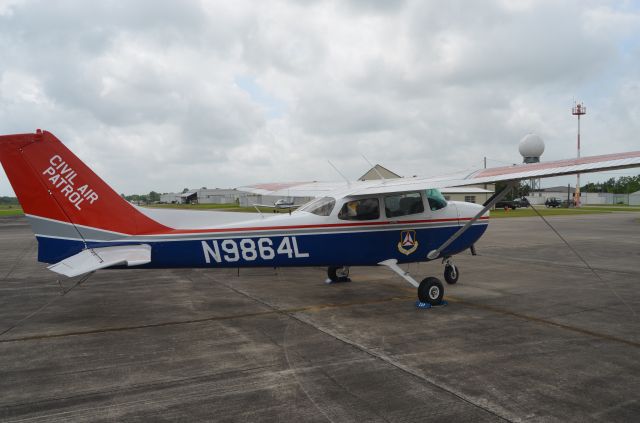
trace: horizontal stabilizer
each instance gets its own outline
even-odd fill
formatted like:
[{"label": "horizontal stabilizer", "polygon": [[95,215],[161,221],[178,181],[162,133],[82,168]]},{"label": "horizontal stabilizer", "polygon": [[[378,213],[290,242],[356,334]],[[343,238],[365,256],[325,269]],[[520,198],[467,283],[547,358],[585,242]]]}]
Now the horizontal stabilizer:
[{"label": "horizontal stabilizer", "polygon": [[67,258],[59,262],[48,267],[48,269],[68,277],[74,277],[97,270],[113,266],[121,265],[132,266],[142,265],[151,262],[151,247],[145,244],[134,245],[118,246],[86,249],[75,255]]}]

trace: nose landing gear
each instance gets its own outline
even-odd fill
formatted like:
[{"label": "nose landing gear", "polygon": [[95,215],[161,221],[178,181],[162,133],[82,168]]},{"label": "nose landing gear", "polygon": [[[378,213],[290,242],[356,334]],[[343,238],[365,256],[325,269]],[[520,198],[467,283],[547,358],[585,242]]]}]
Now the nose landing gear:
[{"label": "nose landing gear", "polygon": [[444,277],[445,281],[449,284],[456,284],[459,278],[460,273],[457,267],[453,262],[450,257],[448,257],[443,259],[443,263],[445,263],[444,273]]},{"label": "nose landing gear", "polygon": [[328,279],[326,283],[350,282],[349,273],[349,266],[330,266],[327,270]]}]

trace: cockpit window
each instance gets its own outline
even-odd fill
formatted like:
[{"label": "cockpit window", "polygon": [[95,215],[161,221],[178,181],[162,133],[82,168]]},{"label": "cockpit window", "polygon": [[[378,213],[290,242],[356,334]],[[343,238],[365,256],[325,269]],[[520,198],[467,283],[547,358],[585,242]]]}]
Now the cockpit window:
[{"label": "cockpit window", "polygon": [[386,216],[389,218],[394,217],[416,214],[424,212],[424,207],[422,198],[419,192],[410,192],[412,193],[407,193],[391,195],[384,198]]},{"label": "cockpit window", "polygon": [[341,209],[338,215],[338,218],[344,220],[372,220],[380,218],[380,210],[378,198],[365,198],[363,199],[359,199],[346,202]]},{"label": "cockpit window", "polygon": [[304,211],[321,216],[329,216],[334,208],[336,201],[333,197],[323,197],[310,202],[299,209],[300,211]]},{"label": "cockpit window", "polygon": [[441,209],[447,206],[447,202],[441,192],[437,189],[427,189],[426,194],[430,208],[433,211]]}]

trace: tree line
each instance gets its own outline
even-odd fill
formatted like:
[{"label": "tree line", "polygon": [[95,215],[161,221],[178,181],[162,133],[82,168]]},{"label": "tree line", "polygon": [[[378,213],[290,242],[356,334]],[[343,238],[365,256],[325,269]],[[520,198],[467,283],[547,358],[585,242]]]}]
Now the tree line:
[{"label": "tree line", "polygon": [[17,198],[15,197],[2,196],[1,198],[0,196],[0,204],[3,205],[17,205],[19,204]]},{"label": "tree line", "polygon": [[[148,204],[160,202],[161,196],[163,194],[168,194],[166,193],[159,193],[151,190],[148,194],[135,194],[129,195],[121,194],[121,197],[128,201],[133,202],[139,204],[143,203]],[[186,193],[191,190],[189,188],[185,188],[182,190],[182,194]],[[202,187],[201,189],[206,190],[206,187]]]},{"label": "tree line", "polygon": [[[640,175],[636,176],[623,176],[616,178],[611,178],[605,182],[589,183],[581,187],[581,192],[591,192],[596,193],[601,192],[619,194],[626,194],[640,191]],[[506,196],[506,200],[511,200],[529,195],[530,191],[529,185],[523,181],[519,181],[514,190]],[[496,182],[496,192],[500,191],[506,186],[507,182]]]},{"label": "tree line", "polygon": [[128,201],[135,203],[145,203],[147,204],[152,203],[159,202],[161,194],[155,191],[151,191],[147,194],[135,194],[129,195],[121,194],[121,197]]},{"label": "tree line", "polygon": [[602,192],[618,194],[625,194],[640,191],[640,175],[636,176],[624,176],[617,178],[611,178],[605,182],[589,183],[580,188],[582,192]]}]

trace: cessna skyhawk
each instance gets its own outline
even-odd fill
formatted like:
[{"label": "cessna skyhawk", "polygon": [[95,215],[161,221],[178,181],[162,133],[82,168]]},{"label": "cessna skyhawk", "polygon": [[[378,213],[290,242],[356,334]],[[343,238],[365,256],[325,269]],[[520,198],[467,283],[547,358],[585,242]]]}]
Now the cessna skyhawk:
[{"label": "cessna skyhawk", "polygon": [[[316,197],[312,201],[289,214],[264,214],[139,208],[127,202],[95,174],[51,133],[39,130],[35,133],[0,136],[0,160],[38,240],[38,261],[50,264],[49,269],[65,276],[74,277],[105,268],[187,268],[328,266],[330,278],[346,277],[349,266],[379,265],[388,267],[417,288],[419,301],[434,305],[441,303],[444,292],[443,284],[436,277],[427,277],[418,284],[399,264],[440,259],[444,262],[444,279],[451,284],[457,282],[459,273],[451,258],[457,254],[471,248],[487,229],[490,209],[505,196],[515,182],[521,180],[635,167],[640,167],[640,151],[530,164],[491,168],[444,178],[406,178],[387,180],[328,183],[324,182],[257,185],[239,188],[248,192],[291,197]],[[444,200],[439,188],[491,183],[506,180],[508,186],[482,205]]]}]

